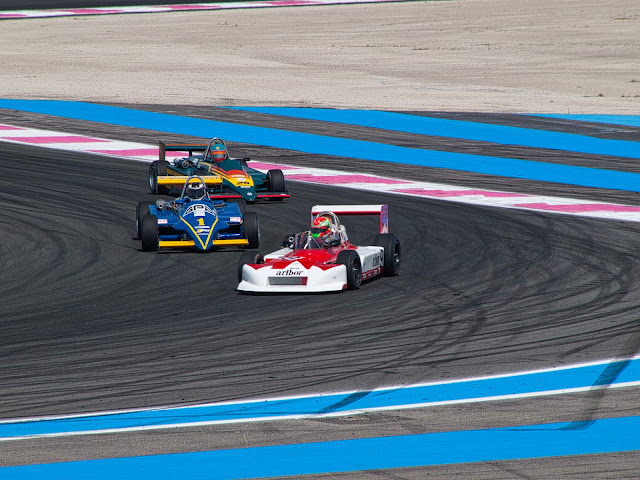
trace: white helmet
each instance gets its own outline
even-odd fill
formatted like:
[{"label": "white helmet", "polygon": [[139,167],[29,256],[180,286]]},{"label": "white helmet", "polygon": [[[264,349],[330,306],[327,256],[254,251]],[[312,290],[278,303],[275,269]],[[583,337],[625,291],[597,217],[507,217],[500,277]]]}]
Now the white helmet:
[{"label": "white helmet", "polygon": [[204,198],[206,194],[205,186],[201,182],[197,181],[198,182],[190,182],[187,186],[185,192],[185,196],[193,200],[200,200]]}]

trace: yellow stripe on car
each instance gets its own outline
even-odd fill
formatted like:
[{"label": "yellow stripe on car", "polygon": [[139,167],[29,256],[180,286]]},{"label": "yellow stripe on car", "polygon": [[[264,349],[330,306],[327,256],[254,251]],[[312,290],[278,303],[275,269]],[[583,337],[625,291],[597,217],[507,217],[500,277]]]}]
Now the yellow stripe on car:
[{"label": "yellow stripe on car", "polygon": [[209,173],[215,173],[235,186],[254,186],[253,178],[249,175],[243,174],[230,174],[226,171],[218,167],[212,165],[209,169]]},{"label": "yellow stripe on car", "polygon": [[[157,176],[157,185],[181,185],[185,183],[189,177],[188,176],[174,175],[169,175],[165,176]],[[217,175],[211,175],[209,176],[204,176],[200,177],[204,181],[206,185],[218,184],[222,184],[222,178]]]},{"label": "yellow stripe on car", "polygon": [[214,240],[211,245],[218,246],[233,246],[248,245],[248,242],[249,243],[247,239],[224,239],[220,240]]},{"label": "yellow stripe on car", "polygon": [[189,247],[193,247],[195,246],[195,242],[191,240],[183,240],[175,241],[159,240],[158,244],[160,248],[164,248]]},{"label": "yellow stripe on car", "polygon": [[210,228],[210,231],[206,241],[204,243],[196,231],[191,224],[186,221],[183,217],[180,217],[180,220],[184,222],[189,228],[193,233],[200,243],[203,249],[205,249],[205,245],[208,243],[211,236],[214,230],[214,228],[218,221],[218,217],[216,217],[216,219],[213,223]]}]

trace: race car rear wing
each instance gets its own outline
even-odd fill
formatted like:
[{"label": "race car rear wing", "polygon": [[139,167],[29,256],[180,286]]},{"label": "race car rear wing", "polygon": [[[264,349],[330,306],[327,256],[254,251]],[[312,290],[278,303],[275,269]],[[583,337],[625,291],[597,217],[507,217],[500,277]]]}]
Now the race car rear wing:
[{"label": "race car rear wing", "polygon": [[388,204],[383,204],[381,205],[316,205],[312,207],[311,214],[311,222],[319,213],[326,212],[331,212],[337,215],[379,215],[380,219],[380,233],[389,233],[388,222]]},{"label": "race car rear wing", "polygon": [[[169,144],[161,141],[159,143],[159,160],[166,160],[166,152],[173,151],[188,152],[188,156],[192,156],[196,152],[200,152],[204,153],[208,149],[208,144],[185,144],[173,143]],[[248,161],[251,159],[247,157],[240,158],[238,160]]]},{"label": "race car rear wing", "polygon": [[161,141],[159,143],[159,160],[166,160],[166,151],[184,151],[188,152],[189,156],[193,156],[193,152],[204,152],[207,148],[208,145],[194,144],[167,144]]}]

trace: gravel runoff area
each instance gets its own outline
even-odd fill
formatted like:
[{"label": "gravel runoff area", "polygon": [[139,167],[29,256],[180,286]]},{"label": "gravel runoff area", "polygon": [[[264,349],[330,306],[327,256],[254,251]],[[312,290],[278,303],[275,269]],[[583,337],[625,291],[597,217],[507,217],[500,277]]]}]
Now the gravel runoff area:
[{"label": "gravel runoff area", "polygon": [[378,4],[207,11],[184,13],[115,15],[2,21],[0,31],[0,96],[5,98],[62,99],[101,102],[235,106],[296,106],[395,110],[502,112],[507,113],[636,114],[640,113],[640,4],[637,0],[452,0]]}]

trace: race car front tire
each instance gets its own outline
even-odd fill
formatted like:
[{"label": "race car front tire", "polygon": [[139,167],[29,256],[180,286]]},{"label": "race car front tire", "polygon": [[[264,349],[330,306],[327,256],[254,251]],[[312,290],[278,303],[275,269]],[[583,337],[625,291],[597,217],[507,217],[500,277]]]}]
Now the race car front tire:
[{"label": "race car front tire", "polygon": [[260,264],[264,263],[263,257],[258,251],[248,250],[243,252],[239,260],[238,267],[238,281],[241,282],[242,278],[243,268],[245,264]]},{"label": "race car front tire", "polygon": [[157,217],[152,215],[145,215],[141,220],[140,224],[142,249],[144,251],[158,251],[158,228]]},{"label": "race car front tire", "polygon": [[362,271],[360,258],[357,252],[353,250],[343,250],[338,255],[336,263],[345,265],[346,269],[347,285],[347,289],[352,290],[359,289],[362,279]]},{"label": "race car front tire", "polygon": [[384,248],[383,271],[383,276],[396,276],[400,267],[401,259],[401,255],[400,242],[395,234],[379,234],[375,236],[374,245]]},{"label": "race car front tire", "polygon": [[258,216],[256,212],[246,212],[243,218],[243,230],[244,236],[248,241],[248,248],[253,249],[258,248],[260,243],[260,238]]},{"label": "race car front tire", "polygon": [[169,188],[159,185],[158,184],[157,176],[166,176],[166,170],[167,162],[163,160],[159,160],[152,162],[152,163],[149,169],[149,187],[152,194],[160,195],[169,194]]},{"label": "race car front tire", "polygon": [[141,220],[145,215],[149,215],[150,211],[149,206],[154,204],[151,202],[143,201],[139,201],[137,205],[136,212],[136,236],[135,238],[139,240],[141,237]]}]

